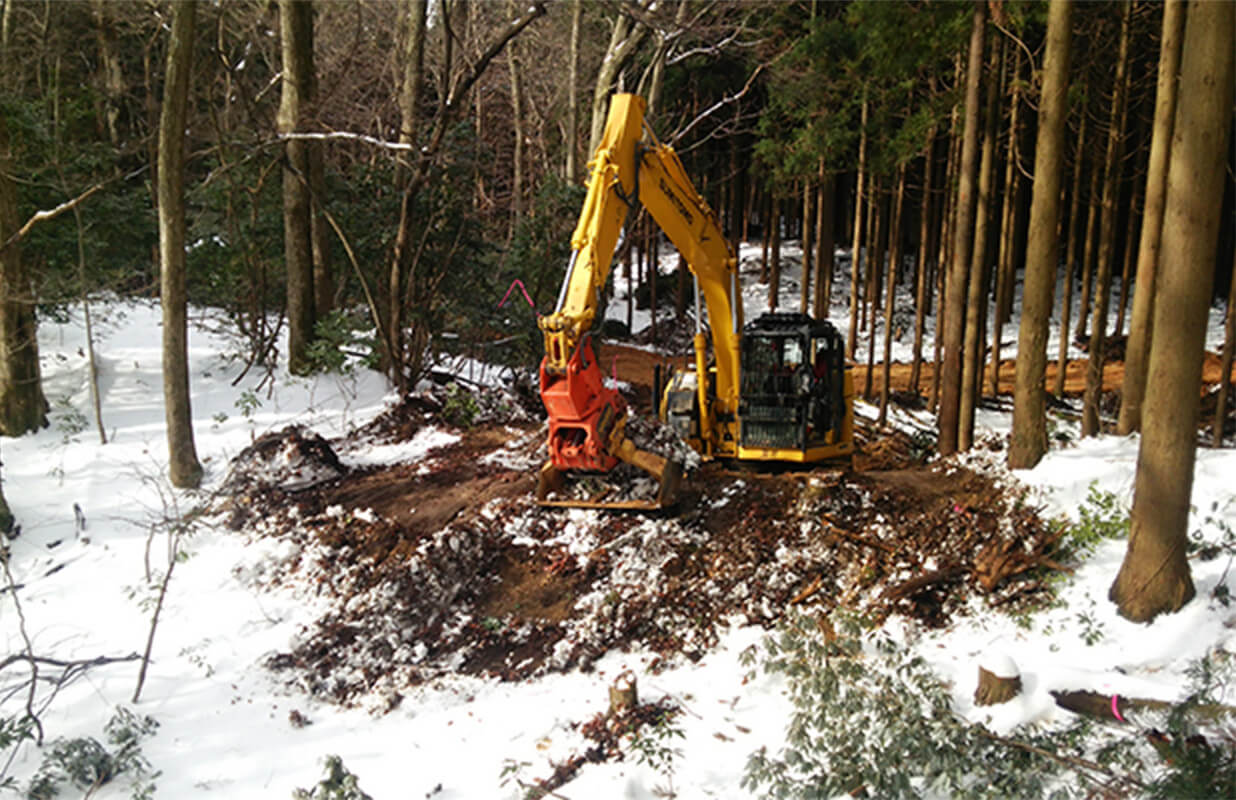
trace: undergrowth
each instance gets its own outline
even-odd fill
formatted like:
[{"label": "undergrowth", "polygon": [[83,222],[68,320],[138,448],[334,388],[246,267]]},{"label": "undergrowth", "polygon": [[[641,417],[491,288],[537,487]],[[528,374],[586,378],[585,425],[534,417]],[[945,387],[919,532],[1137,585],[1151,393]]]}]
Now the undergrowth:
[{"label": "undergrowth", "polygon": [[950,691],[922,657],[881,630],[867,630],[857,618],[840,613],[818,622],[801,615],[787,619],[761,652],[753,647],[744,654],[746,666],[784,677],[793,706],[782,747],[774,754],[763,748],[749,756],[741,785],[756,796],[772,798],[826,798],[846,795],[885,798],[1079,798],[1086,797],[1187,798],[1236,797],[1236,730],[1229,719],[1194,712],[1221,704],[1236,679],[1236,667],[1228,660],[1202,659],[1192,666],[1193,694],[1166,714],[1140,714],[1134,724],[1109,728],[1079,716],[1068,725],[1019,731],[1010,736],[999,735],[954,713]]}]

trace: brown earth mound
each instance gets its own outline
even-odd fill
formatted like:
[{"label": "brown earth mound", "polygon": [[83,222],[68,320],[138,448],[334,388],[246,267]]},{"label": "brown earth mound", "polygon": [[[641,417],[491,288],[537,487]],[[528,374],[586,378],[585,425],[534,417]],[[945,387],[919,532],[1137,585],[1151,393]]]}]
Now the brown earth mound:
[{"label": "brown earth mound", "polygon": [[[774,472],[709,463],[689,473],[677,507],[654,515],[538,508],[533,500],[533,475],[544,456],[542,424],[531,420],[484,420],[407,464],[350,467],[372,446],[407,440],[430,425],[441,426],[441,404],[413,398],[325,451],[317,442],[302,457],[340,464],[343,474],[303,468],[321,479],[293,485],[237,479],[232,520],[251,535],[289,539],[296,556],[266,569],[262,580],[330,599],[330,610],[304,629],[294,646],[271,657],[268,665],[314,695],[345,704],[391,708],[408,687],[452,671],[520,679],[555,669],[586,668],[607,650],[640,645],[670,658],[703,656],[730,623],[773,625],[793,604],[822,610],[845,606],[877,618],[900,613],[936,626],[963,612],[971,593],[983,594],[992,603],[1022,602],[1045,591],[1037,577],[1051,562],[1059,531],[1044,523],[997,469],[975,470],[950,462],[924,465],[930,444],[908,434],[863,431],[859,470]],[[287,430],[250,448],[281,453],[293,447]]]}]

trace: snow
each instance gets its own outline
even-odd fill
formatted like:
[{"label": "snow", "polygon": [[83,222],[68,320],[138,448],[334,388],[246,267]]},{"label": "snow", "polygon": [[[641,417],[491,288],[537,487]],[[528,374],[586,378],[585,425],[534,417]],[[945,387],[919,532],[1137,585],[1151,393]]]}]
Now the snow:
[{"label": "snow", "polygon": [[[157,797],[281,798],[319,781],[323,756],[337,754],[373,797],[518,798],[524,794],[517,781],[548,777],[554,765],[587,746],[574,725],[605,709],[609,684],[630,669],[644,701],[669,695],[682,710],[672,782],[680,798],[737,797],[746,757],[759,748],[779,749],[791,708],[781,678],[758,673],[750,678],[740,656],[767,635],[758,628],[734,626],[699,662],[682,661],[654,674],[649,652],[607,653],[593,667],[516,683],[458,677],[442,678],[410,691],[390,713],[325,705],[283,686],[261,665],[267,656],[286,647],[325,607],[326,600],[261,578],[301,554],[285,541],[229,531],[220,519],[199,519],[184,544],[189,557],[176,567],[154,642],[153,660],[139,703],[131,704],[138,668],[132,661],[93,668],[84,678],[65,686],[41,716],[50,738],[101,735],[116,706],[129,706],[161,723],[142,749],[159,776]],[[261,434],[298,423],[330,438],[371,420],[394,400],[381,376],[367,371],[305,379],[253,369],[233,387],[243,368],[239,343],[224,333],[226,322],[209,311],[194,311],[189,341],[195,437],[206,480],[202,492],[171,491],[164,478],[167,461],[161,387],[158,308],[148,303],[114,300],[95,309],[105,446],[92,428],[82,323],[76,310],[64,324],[43,320],[39,332],[45,389],[52,406],[50,427],[34,435],[3,439],[5,493],[23,532],[11,542],[11,567],[35,652],[68,660],[140,653],[149,629],[148,557],[156,573],[166,569],[166,516],[188,510],[220,485],[230,459]],[[1146,698],[1181,699],[1189,661],[1217,649],[1236,653],[1236,613],[1211,597],[1229,567],[1225,558],[1190,562],[1198,596],[1180,612],[1140,626],[1121,619],[1106,598],[1126,544],[1114,540],[1100,545],[1062,588],[1061,604],[1022,620],[978,608],[943,631],[921,631],[895,619],[886,624],[925,657],[952,688],[956,712],[1000,732],[1066,720],[1047,692],[1053,689],[1088,689]],[[1007,476],[1030,485],[1046,513],[1075,519],[1092,483],[1131,504],[1137,436],[1081,440],[1067,422],[1074,445],[1051,451],[1039,466]],[[1236,451],[1199,450],[1193,499],[1193,527],[1216,539],[1221,532],[1208,516],[1236,523]],[[666,787],[667,776],[631,759],[586,765],[562,792],[567,797],[653,798]],[[421,461],[456,435],[428,427],[409,442],[341,452],[350,465]],[[1015,664],[1024,692],[1011,703],[979,709],[972,701],[979,663]],[[24,650],[11,595],[0,595],[0,629],[8,654]],[[751,279],[749,262],[759,249],[743,246],[744,301],[750,317],[767,305],[766,289]],[[789,243],[780,305],[797,308],[795,243]],[[23,784],[40,764],[41,750],[27,743],[9,769]],[[1002,436],[1009,428],[1008,413],[982,411],[980,435]],[[833,320],[844,332],[849,323],[841,303],[849,279],[842,276],[834,292]],[[569,524],[560,536],[572,553],[589,549]],[[1213,309],[1207,346],[1221,344],[1221,309]],[[128,796],[120,780],[93,794],[101,800]],[[895,411],[905,425],[930,427],[930,417]],[[626,320],[622,280],[609,316]],[[905,337],[893,347],[896,359],[909,359]],[[302,728],[289,723],[292,711],[311,721]],[[23,700],[10,698],[3,710],[16,714]],[[635,313],[636,330],[648,323],[647,311]],[[74,505],[85,513],[84,529],[75,524]],[[20,667],[8,668],[7,681],[22,679]],[[462,366],[485,375],[484,364]]]}]

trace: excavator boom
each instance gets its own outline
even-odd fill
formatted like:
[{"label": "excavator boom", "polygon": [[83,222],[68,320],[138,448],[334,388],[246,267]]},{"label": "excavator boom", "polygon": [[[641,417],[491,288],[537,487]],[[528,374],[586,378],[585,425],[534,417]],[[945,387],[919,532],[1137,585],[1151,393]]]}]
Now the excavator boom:
[{"label": "excavator boom", "polygon": [[[537,499],[545,505],[621,508],[657,508],[673,502],[682,474],[682,464],[639,448],[626,436],[627,404],[615,387],[606,384],[590,335],[628,212],[641,204],[680,252],[695,278],[694,371],[673,376],[664,397],[653,398],[659,412],[702,457],[811,462],[852,453],[852,380],[841,359],[836,333],[827,322],[767,315],[744,326],[737,261],[711,209],[693,187],[674,149],[658,142],[644,121],[644,100],[631,94],[613,96],[603,138],[591,162],[587,194],[572,240],[572,254],[555,310],[539,320],[546,348],[540,369],[540,392],[549,415],[548,460],[541,472]],[[661,484],[654,500],[608,502],[605,498],[553,499],[567,472],[607,472],[622,462],[653,476]],[[702,301],[706,303],[710,334],[704,334]]]}]

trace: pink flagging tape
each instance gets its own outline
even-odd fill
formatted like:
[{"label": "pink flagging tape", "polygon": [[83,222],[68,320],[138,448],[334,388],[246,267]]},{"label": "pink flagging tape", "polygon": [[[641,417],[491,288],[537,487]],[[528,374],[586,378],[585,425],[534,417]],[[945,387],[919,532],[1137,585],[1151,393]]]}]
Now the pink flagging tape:
[{"label": "pink flagging tape", "polygon": [[535,303],[531,299],[523,283],[520,279],[516,278],[512,282],[498,306],[499,309],[506,303],[515,287],[518,286],[523,296],[538,318],[541,314],[536,309]]},{"label": "pink flagging tape", "polygon": [[1119,721],[1123,723],[1128,722],[1120,713],[1118,706],[1118,695],[1113,693],[1111,701],[1111,709],[1114,717]]}]

